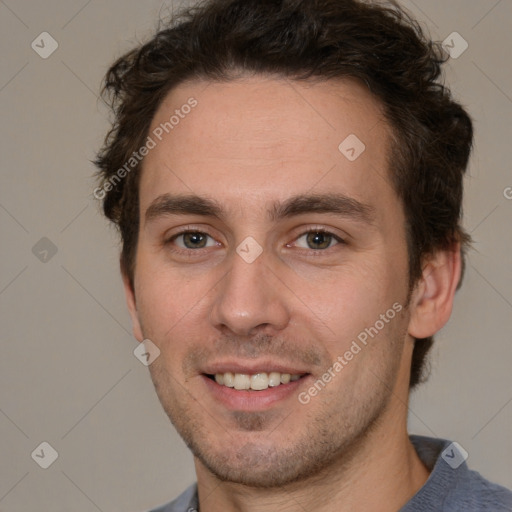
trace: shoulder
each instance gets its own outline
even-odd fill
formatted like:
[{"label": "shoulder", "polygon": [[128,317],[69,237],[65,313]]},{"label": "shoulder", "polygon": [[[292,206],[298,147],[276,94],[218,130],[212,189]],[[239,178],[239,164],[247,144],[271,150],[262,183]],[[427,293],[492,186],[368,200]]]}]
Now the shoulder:
[{"label": "shoulder", "polygon": [[198,507],[197,492],[197,484],[194,484],[189,487],[181,494],[177,498],[172,501],[157,508],[153,509],[148,512],[197,512]]},{"label": "shoulder", "polygon": [[467,454],[462,447],[456,443],[442,439],[437,439],[419,436],[411,436],[411,440],[421,460],[430,469],[431,473],[427,481],[423,486],[402,510],[404,512],[430,510],[436,510],[450,512],[477,512],[488,511],[499,512],[512,511],[512,491],[491,482],[486,479],[477,472],[469,469],[466,463]]},{"label": "shoulder", "polygon": [[478,511],[490,511],[499,512],[512,511],[512,491],[501,486],[491,482],[483,477],[478,472],[467,469],[462,477],[458,478],[454,487],[445,500],[448,505],[459,506],[453,510]]}]

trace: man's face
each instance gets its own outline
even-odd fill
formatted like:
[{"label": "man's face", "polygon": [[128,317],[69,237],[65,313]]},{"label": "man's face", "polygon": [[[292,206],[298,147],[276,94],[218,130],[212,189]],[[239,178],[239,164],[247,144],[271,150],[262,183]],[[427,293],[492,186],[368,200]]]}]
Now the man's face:
[{"label": "man's face", "polygon": [[[398,422],[396,403],[405,400],[412,342],[407,334],[409,312],[406,306],[408,283],[407,254],[403,210],[388,176],[389,128],[375,99],[362,87],[351,81],[310,84],[252,77],[225,83],[186,83],[173,90],[156,114],[149,133],[156,143],[144,160],[140,189],[140,225],[134,285],[135,301],[128,290],[137,339],[147,338],[159,347],[161,354],[150,366],[152,378],[165,411],[196,456],[196,463],[223,479],[259,486],[279,485],[303,478],[337,460],[348,459],[353,448],[381,426]],[[152,133],[179,109],[180,121],[160,141]],[[261,390],[234,389],[247,386],[252,374],[272,374],[253,378],[252,384]],[[192,96],[198,103],[192,108],[182,108]],[[288,383],[289,374],[301,377]],[[186,196],[198,196],[190,201],[180,200]]]}]

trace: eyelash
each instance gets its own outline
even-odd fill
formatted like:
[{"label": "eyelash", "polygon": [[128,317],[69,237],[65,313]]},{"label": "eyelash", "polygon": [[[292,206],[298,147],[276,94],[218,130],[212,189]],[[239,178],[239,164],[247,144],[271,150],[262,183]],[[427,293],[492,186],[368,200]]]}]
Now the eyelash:
[{"label": "eyelash", "polygon": [[[321,256],[328,251],[337,245],[346,245],[345,240],[333,233],[323,228],[313,228],[301,233],[300,235],[295,238],[294,242],[305,236],[312,233],[326,235],[330,237],[329,246],[324,249],[320,249],[298,248],[298,251],[308,253],[308,256],[315,257]],[[331,246],[333,240],[338,242]]]},{"label": "eyelash", "polygon": [[[295,242],[304,236],[312,233],[326,235],[332,237],[337,243],[324,249],[316,249],[298,248],[299,251],[307,253],[312,257],[317,257],[328,251],[337,245],[346,245],[345,240],[333,233],[323,228],[313,228],[305,231],[298,235],[294,240]],[[188,228],[174,234],[163,242],[165,246],[170,246],[180,236],[188,234],[198,234],[205,235],[214,240],[213,236],[206,231],[197,230]],[[208,248],[188,249],[178,248],[174,247],[171,252],[173,252],[187,256],[192,257],[201,255],[202,249],[206,249]],[[289,247],[290,243],[285,245]]]}]

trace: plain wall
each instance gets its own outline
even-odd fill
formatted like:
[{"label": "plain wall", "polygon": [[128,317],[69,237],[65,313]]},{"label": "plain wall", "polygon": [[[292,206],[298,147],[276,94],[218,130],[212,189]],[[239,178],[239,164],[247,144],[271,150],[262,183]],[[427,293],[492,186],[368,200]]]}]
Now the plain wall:
[{"label": "plain wall", "polygon": [[[92,197],[94,166],[90,163],[108,127],[108,112],[97,98],[102,77],[114,58],[153,33],[160,15],[168,15],[174,4],[157,0],[142,2],[83,0],[67,1],[6,0],[0,3],[1,77],[0,82],[1,146],[0,230],[1,234],[0,325],[0,511],[141,511],[173,498],[195,479],[191,456],[162,411],[146,369],[132,354],[135,347],[118,272],[117,234],[100,215],[98,202]],[[403,2],[440,41],[456,30],[470,45],[459,58],[450,60],[446,76],[456,98],[468,108],[475,122],[476,143],[466,183],[465,226],[475,239],[462,289],[458,293],[451,321],[438,336],[432,354],[432,378],[413,395],[410,407],[410,431],[457,440],[469,453],[469,465],[492,480],[512,488],[512,372],[512,289],[511,252],[512,198],[511,148],[512,104],[511,39],[512,2],[479,0],[413,0]],[[46,471],[38,466],[30,455],[45,440],[58,451],[58,458]],[[30,46],[43,31],[49,32],[60,46],[51,56],[43,60]]]}]

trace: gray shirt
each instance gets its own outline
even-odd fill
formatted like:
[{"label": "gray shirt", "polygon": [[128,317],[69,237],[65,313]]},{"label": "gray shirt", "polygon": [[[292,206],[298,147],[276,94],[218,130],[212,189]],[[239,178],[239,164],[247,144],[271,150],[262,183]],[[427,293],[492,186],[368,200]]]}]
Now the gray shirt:
[{"label": "gray shirt", "polygon": [[[399,512],[430,512],[434,511],[447,512],[512,512],[512,491],[488,481],[478,473],[469,469],[466,463],[463,451],[449,441],[413,435],[409,437],[420,458],[429,469],[431,473],[426,483],[409,501]],[[176,499],[170,503],[150,512],[199,512],[197,487],[195,483]]]}]

